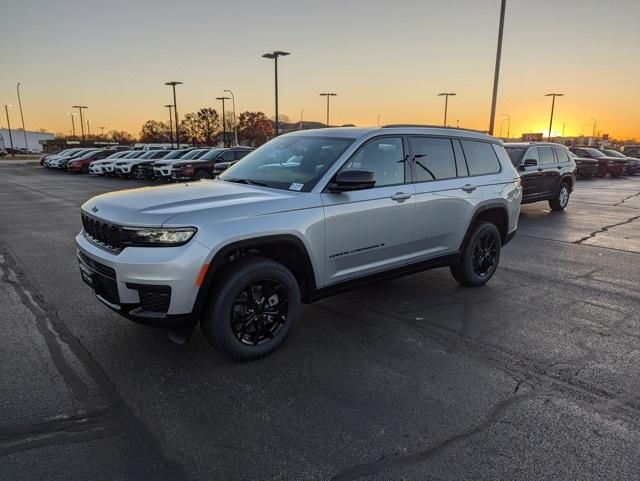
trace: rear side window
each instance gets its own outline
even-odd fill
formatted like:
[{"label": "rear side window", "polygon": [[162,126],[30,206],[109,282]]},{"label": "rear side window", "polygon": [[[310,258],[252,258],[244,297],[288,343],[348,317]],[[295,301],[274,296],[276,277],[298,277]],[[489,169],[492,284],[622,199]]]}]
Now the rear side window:
[{"label": "rear side window", "polygon": [[457,176],[456,167],[456,163],[451,139],[422,137],[412,137],[410,139],[415,161],[414,182],[420,182],[453,178]]},{"label": "rear side window", "polygon": [[540,164],[551,164],[555,163],[555,160],[552,149],[551,147],[540,147],[538,148],[540,155]]},{"label": "rear side window", "polygon": [[558,148],[554,148],[558,162],[561,163],[569,162],[568,152],[564,149]]},{"label": "rear side window", "polygon": [[249,151],[241,150],[239,150],[234,152],[235,158],[235,160],[237,160],[241,159],[249,153]]},{"label": "rear side window", "polygon": [[230,161],[234,160],[234,152],[232,151],[225,151],[222,156],[222,161]]},{"label": "rear side window", "polygon": [[470,176],[494,174],[500,172],[500,164],[495,152],[490,143],[477,141],[465,140],[461,141]]}]

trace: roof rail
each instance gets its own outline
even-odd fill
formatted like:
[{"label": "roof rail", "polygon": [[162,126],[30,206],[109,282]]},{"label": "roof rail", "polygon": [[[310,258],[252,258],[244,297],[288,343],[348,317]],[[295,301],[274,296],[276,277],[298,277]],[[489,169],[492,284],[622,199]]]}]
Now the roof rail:
[{"label": "roof rail", "polygon": [[432,128],[453,130],[460,131],[466,131],[483,134],[490,135],[487,131],[476,130],[467,128],[451,127],[447,127],[439,125],[417,124],[389,124],[381,126],[381,128]]}]

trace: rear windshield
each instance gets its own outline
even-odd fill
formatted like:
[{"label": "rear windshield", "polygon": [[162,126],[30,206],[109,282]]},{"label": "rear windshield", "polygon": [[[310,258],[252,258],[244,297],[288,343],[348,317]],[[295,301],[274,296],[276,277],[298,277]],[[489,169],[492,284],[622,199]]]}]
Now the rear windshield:
[{"label": "rear windshield", "polygon": [[521,147],[505,147],[505,151],[506,150],[510,158],[513,165],[517,167],[521,164],[522,158],[526,152],[527,148]]}]

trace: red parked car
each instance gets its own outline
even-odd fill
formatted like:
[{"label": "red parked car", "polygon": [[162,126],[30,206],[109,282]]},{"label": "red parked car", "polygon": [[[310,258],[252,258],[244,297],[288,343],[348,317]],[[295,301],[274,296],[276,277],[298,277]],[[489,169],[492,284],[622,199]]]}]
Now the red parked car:
[{"label": "red parked car", "polygon": [[97,160],[101,160],[114,153],[114,150],[106,150],[97,150],[91,151],[84,155],[78,158],[71,159],[67,164],[67,171],[71,172],[87,174],[89,171],[89,166],[92,162]]}]

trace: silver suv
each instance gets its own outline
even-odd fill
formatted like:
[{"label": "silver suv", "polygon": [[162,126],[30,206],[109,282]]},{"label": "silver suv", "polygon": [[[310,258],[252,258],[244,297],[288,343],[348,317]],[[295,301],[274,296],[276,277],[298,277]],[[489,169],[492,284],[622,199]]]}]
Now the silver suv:
[{"label": "silver suv", "polygon": [[454,277],[464,285],[479,286],[487,282],[497,269],[501,249],[516,233],[522,193],[518,174],[499,140],[484,134],[460,129],[397,125],[374,128],[340,128],[300,131],[278,137],[243,158],[214,180],[114,192],[94,197],[81,206],[83,229],[76,238],[82,276],[103,303],[132,321],[169,328],[186,338],[199,319],[204,335],[231,359],[250,360],[271,352],[285,340],[298,316],[301,302],[310,302],[374,279],[394,277],[436,267],[449,266]]}]

